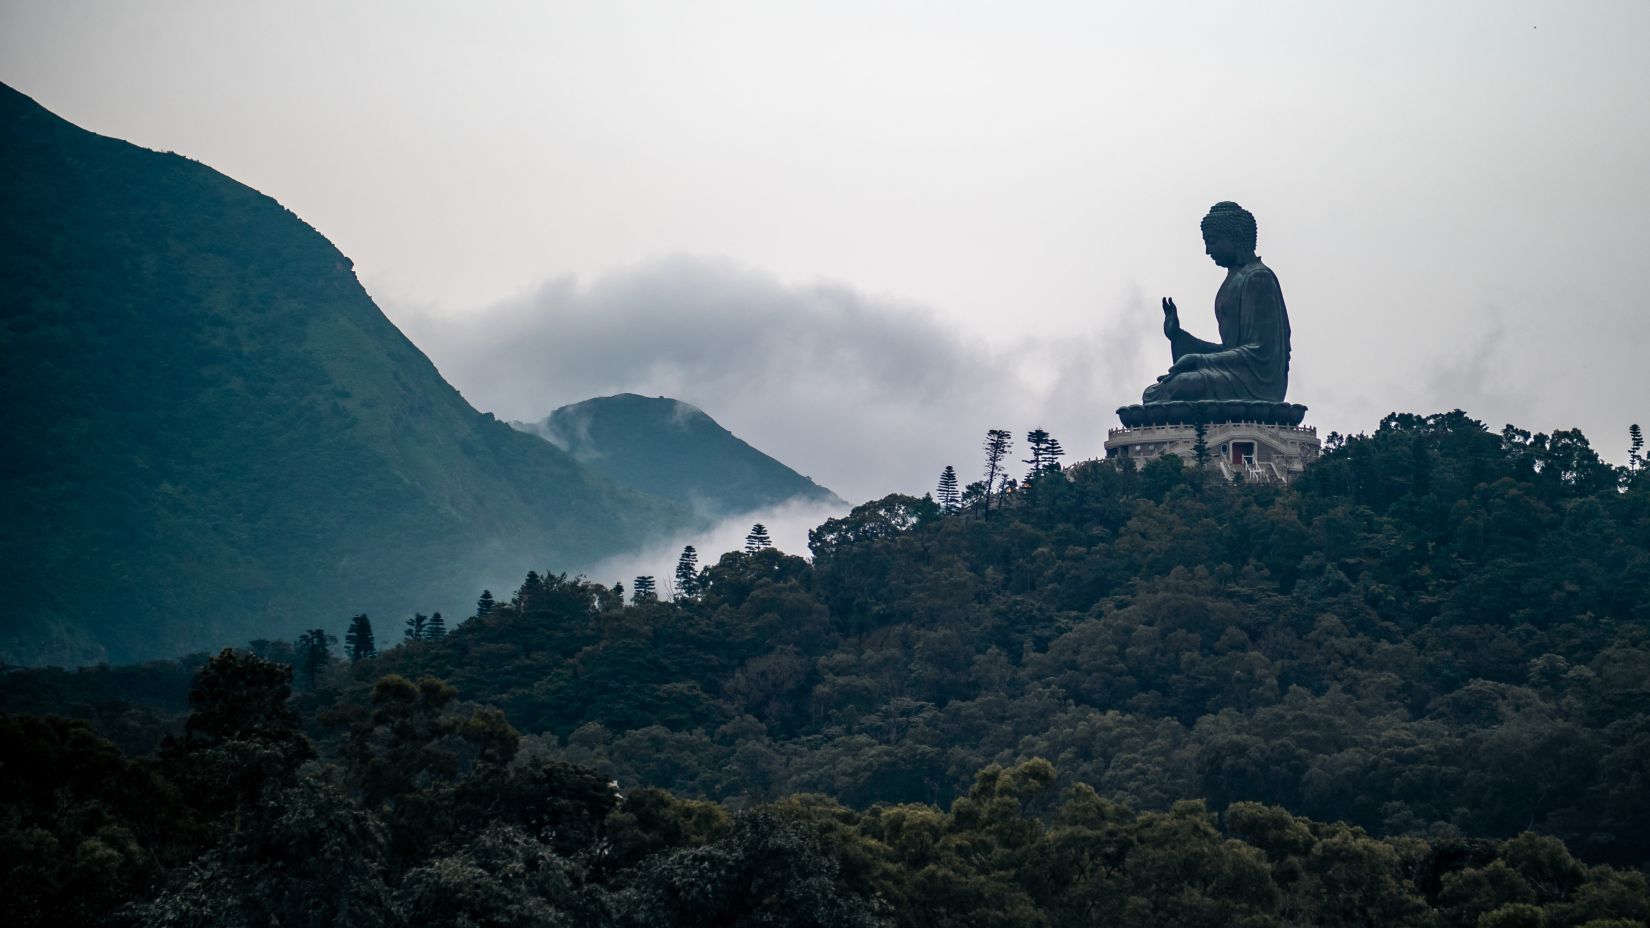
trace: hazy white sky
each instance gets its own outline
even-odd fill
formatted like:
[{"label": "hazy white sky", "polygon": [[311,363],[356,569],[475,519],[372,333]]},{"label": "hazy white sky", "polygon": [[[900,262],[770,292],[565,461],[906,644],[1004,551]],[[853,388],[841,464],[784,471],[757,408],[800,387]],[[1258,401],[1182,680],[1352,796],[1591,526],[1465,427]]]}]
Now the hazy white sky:
[{"label": "hazy white sky", "polygon": [[1167,362],[1156,298],[1174,295],[1190,330],[1213,338],[1212,297],[1222,273],[1204,258],[1196,224],[1213,201],[1233,198],[1258,214],[1261,254],[1281,277],[1296,337],[1291,394],[1321,431],[1371,430],[1385,411],[1464,409],[1494,426],[1582,427],[1610,459],[1623,459],[1627,424],[1650,419],[1650,300],[1642,275],[1650,240],[1650,2],[1121,3],[303,3],[0,3],[0,78],[85,128],[198,159],[277,198],[339,245],[381,306],[480,408],[532,419],[563,403],[618,390],[677,395],[850,499],[927,487],[946,462],[970,473],[984,429],[1050,427],[1075,455],[1095,455],[1114,416]]}]

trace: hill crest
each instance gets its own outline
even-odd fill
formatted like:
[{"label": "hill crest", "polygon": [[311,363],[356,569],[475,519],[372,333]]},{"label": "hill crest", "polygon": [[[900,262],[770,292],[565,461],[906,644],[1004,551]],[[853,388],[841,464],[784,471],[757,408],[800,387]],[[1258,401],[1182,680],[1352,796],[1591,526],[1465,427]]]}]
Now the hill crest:
[{"label": "hill crest", "polygon": [[631,490],[685,503],[710,516],[730,515],[796,499],[846,505],[837,495],[736,436],[700,408],[678,399],[621,393],[562,406],[535,423],[512,422],[512,426],[543,438],[581,462]]}]

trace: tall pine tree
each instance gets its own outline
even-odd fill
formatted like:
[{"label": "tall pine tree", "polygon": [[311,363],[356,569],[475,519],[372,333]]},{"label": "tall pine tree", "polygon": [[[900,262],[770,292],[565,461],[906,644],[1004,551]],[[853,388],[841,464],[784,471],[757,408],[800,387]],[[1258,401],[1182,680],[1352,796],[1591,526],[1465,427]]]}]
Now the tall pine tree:
[{"label": "tall pine tree", "polygon": [[1045,471],[1059,469],[1058,458],[1064,455],[1064,451],[1057,439],[1053,438],[1046,430],[1038,429],[1028,432],[1027,441],[1032,457],[1023,462],[1032,466],[1027,475],[1027,481],[1031,482]]},{"label": "tall pine tree", "polygon": [[983,447],[985,453],[984,508],[989,511],[992,499],[1001,492],[1007,479],[1007,475],[1002,463],[1012,447],[1012,436],[1007,430],[993,429],[988,431]]},{"label": "tall pine tree", "polygon": [[957,475],[952,465],[947,465],[940,476],[937,489],[937,500],[942,510],[947,513],[956,513],[961,507],[961,497]]},{"label": "tall pine tree", "polygon": [[1050,435],[1044,446],[1045,470],[1057,470],[1061,468],[1058,459],[1066,453],[1058,440]]},{"label": "tall pine tree", "polygon": [[404,626],[404,639],[408,641],[417,641],[425,639],[429,618],[421,613],[416,613],[406,620]]},{"label": "tall pine tree", "polygon": [[445,622],[440,612],[434,612],[430,618],[425,633],[426,640],[438,640],[444,638],[447,634]]},{"label": "tall pine tree", "polygon": [[496,608],[496,602],[493,594],[488,590],[484,588],[477,602],[475,616],[478,618],[484,618],[492,614]]},{"label": "tall pine tree", "polygon": [[536,571],[530,569],[516,595],[515,600],[516,605],[523,608],[528,608],[533,598],[544,589],[544,581]]},{"label": "tall pine tree", "polygon": [[631,603],[638,605],[657,601],[656,585],[655,578],[649,574],[635,577]]},{"label": "tall pine tree", "polygon": [[698,562],[696,549],[691,545],[686,545],[681,553],[675,571],[676,597],[683,599],[695,599],[699,593],[699,585]]},{"label": "tall pine tree", "polygon": [[745,553],[750,554],[773,546],[770,535],[764,524],[756,522],[746,537],[744,548]]},{"label": "tall pine tree", "polygon": [[300,635],[296,643],[296,650],[301,672],[305,675],[309,688],[313,691],[319,674],[332,660],[331,647],[337,641],[336,637],[327,633],[322,629],[317,628],[307,631]]},{"label": "tall pine tree", "polygon": [[352,618],[345,637],[346,651],[349,659],[352,663],[377,655],[374,634],[368,617],[364,612]]}]

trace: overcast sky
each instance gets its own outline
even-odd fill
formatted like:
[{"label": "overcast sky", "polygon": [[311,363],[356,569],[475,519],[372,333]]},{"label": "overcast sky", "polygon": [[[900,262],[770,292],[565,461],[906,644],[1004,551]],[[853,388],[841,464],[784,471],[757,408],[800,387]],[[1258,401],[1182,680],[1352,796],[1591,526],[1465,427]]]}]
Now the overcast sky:
[{"label": "overcast sky", "polygon": [[1212,202],[1234,198],[1258,215],[1261,254],[1280,277],[1295,331],[1291,395],[1321,432],[1371,430],[1385,412],[1464,409],[1495,427],[1582,428],[1611,460],[1624,459],[1628,423],[1650,421],[1650,302],[1643,275],[1650,237],[1650,3],[962,3],[283,3],[0,3],[0,78],[82,127],[200,160],[279,199],[349,254],[369,292],[475,405],[509,418],[539,418],[558,405],[620,390],[677,396],[850,500],[927,489],[947,462],[971,476],[985,429],[1049,427],[1075,457],[1097,455],[1114,413],[1169,363],[1156,301],[1174,295],[1191,332],[1215,339],[1211,302],[1222,272],[1204,258],[1197,223]]}]

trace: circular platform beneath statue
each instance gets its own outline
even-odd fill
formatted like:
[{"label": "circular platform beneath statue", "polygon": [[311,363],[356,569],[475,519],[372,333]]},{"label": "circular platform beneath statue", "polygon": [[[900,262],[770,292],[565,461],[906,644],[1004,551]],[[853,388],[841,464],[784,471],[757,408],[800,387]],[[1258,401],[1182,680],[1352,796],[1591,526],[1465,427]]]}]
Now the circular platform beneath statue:
[{"label": "circular platform beneath statue", "polygon": [[1288,483],[1320,455],[1321,446],[1314,427],[1266,423],[1247,418],[1240,421],[1186,422],[1142,425],[1111,429],[1104,444],[1107,458],[1125,459],[1138,466],[1168,455],[1178,456],[1186,467],[1197,461],[1233,480]]},{"label": "circular platform beneath statue", "polygon": [[1300,426],[1308,407],[1299,404],[1238,400],[1227,401],[1178,401],[1124,406],[1116,410],[1122,425],[1127,428],[1176,425],[1188,425],[1245,422],[1292,427]]}]

